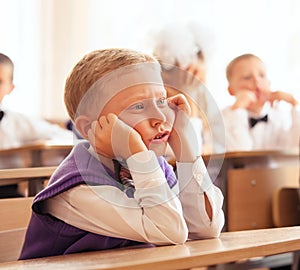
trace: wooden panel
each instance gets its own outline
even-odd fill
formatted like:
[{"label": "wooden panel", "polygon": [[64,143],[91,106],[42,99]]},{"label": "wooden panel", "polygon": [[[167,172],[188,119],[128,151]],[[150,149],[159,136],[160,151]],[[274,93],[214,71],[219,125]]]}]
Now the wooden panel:
[{"label": "wooden panel", "polygon": [[23,198],[18,198],[0,199],[0,214],[1,220],[0,227],[0,231],[19,228],[27,227],[31,214],[31,207],[33,199],[33,197],[25,197]]},{"label": "wooden panel", "polygon": [[228,190],[227,197],[227,201],[228,205],[227,212],[228,231],[266,228],[273,227],[272,212],[272,198],[274,190],[281,187],[299,187],[299,166],[294,166],[292,167],[268,168],[255,168],[235,169],[231,169],[227,171],[228,182],[227,186]]},{"label": "wooden panel", "polygon": [[282,188],[276,189],[273,195],[272,207],[273,213],[273,222],[276,227],[300,225],[300,188],[287,188],[286,187]]}]

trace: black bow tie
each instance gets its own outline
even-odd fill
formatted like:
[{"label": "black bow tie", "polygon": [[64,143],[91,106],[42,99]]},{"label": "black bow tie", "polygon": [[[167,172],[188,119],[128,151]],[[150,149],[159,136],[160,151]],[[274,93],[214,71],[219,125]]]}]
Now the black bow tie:
[{"label": "black bow tie", "polygon": [[0,113],[0,122],[4,116],[5,112],[4,114],[4,111],[1,110]]},{"label": "black bow tie", "polygon": [[268,120],[268,115],[263,116],[265,117],[258,118],[254,118],[250,117],[249,120],[249,124],[252,129],[258,122],[267,122]]},{"label": "black bow tie", "polygon": [[132,179],[132,177],[129,170],[120,164],[117,160],[113,159],[114,167],[115,171],[115,175],[118,182],[119,182],[124,185],[125,191],[125,193],[127,189],[131,189],[134,188],[134,183]]}]

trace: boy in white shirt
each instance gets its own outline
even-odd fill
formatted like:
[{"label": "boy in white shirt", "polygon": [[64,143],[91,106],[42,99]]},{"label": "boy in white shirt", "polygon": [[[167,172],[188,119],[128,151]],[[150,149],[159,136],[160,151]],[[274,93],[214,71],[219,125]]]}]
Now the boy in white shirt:
[{"label": "boy in white shirt", "polygon": [[[63,141],[69,144],[73,144],[73,133],[58,126],[41,119],[35,119],[15,111],[3,108],[2,103],[5,96],[10,94],[14,89],[13,79],[14,65],[11,59],[4,54],[0,53],[0,150],[5,149],[21,147],[27,144],[33,143],[37,141],[50,140],[56,140]],[[0,186],[0,198],[24,196],[22,195],[27,192],[15,183],[14,185],[10,185]],[[19,165],[20,160],[16,158],[13,162],[11,159],[0,161],[0,168],[11,168]]]},{"label": "boy in white shirt", "polygon": [[0,53],[0,149],[6,149],[20,147],[24,145],[32,143],[39,140],[57,140],[64,141],[71,144],[73,143],[73,134],[68,130],[61,128],[57,125],[52,124],[44,120],[30,117],[24,114],[11,110],[2,108],[2,102],[5,96],[10,94],[14,89],[13,79],[14,65],[11,59],[7,56]]},{"label": "boy in white shirt", "polygon": [[[145,243],[159,245],[184,243],[188,238],[199,239],[218,237],[224,224],[224,215],[222,209],[223,197],[221,191],[211,182],[199,152],[199,143],[189,119],[190,108],[184,96],[180,95],[168,98],[162,81],[160,66],[156,59],[149,55],[126,49],[108,49],[91,52],[87,55],[75,66],[67,80],[65,90],[65,103],[69,114],[77,129],[86,140],[77,144],[72,152],[58,168],[50,180],[49,185],[34,198],[33,211],[20,259],[25,259],[86,251],[108,249]],[[163,157],[168,141],[171,145],[177,160],[177,178],[172,168]]]},{"label": "boy in white shirt", "polygon": [[234,103],[222,111],[225,129],[226,143],[226,151],[266,150],[277,150],[298,147],[299,143],[300,125],[300,109],[297,101],[291,94],[280,91],[272,91],[270,88],[270,82],[267,75],[265,66],[261,59],[252,54],[244,54],[232,60],[227,67],[226,73],[228,82],[228,92],[235,97]]}]

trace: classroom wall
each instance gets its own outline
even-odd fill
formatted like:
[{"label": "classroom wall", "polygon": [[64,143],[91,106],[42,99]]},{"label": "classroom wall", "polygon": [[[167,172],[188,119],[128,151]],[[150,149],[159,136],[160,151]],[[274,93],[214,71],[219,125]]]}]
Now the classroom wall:
[{"label": "classroom wall", "polygon": [[239,54],[247,52],[256,53],[266,62],[274,90],[284,90],[292,92],[298,97],[300,93],[298,83],[300,64],[300,21],[298,17],[300,10],[300,2],[296,0],[246,0],[242,1],[236,0],[162,0],[129,0],[125,1],[119,0],[44,0],[0,0],[1,15],[0,20],[0,51],[11,56],[16,66],[15,80],[16,88],[13,94],[5,100],[5,106],[10,107],[29,114],[39,115],[46,118],[63,119],[67,117],[63,102],[63,90],[66,77],[76,62],[86,53],[91,50],[108,47],[127,47],[146,51],[150,50],[148,41],[151,36],[151,32],[168,22],[196,20],[209,28],[215,37],[211,48],[207,86],[221,108],[232,101],[226,90],[225,69],[226,65],[231,59]]}]

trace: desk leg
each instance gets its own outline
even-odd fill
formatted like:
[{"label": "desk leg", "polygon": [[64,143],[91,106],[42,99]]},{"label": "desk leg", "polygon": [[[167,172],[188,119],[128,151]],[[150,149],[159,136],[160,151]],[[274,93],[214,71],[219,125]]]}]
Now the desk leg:
[{"label": "desk leg", "polygon": [[42,151],[40,150],[33,150],[31,153],[31,166],[33,167],[37,167],[42,166]]},{"label": "desk leg", "polygon": [[224,197],[223,208],[224,213],[225,217],[225,224],[222,231],[228,231],[228,217],[227,202],[228,198],[227,193],[227,173],[228,169],[232,168],[233,165],[230,161],[226,160],[223,162],[220,169],[220,161],[218,160],[212,160],[214,159],[210,160],[206,164],[208,172],[211,177],[212,180],[217,187],[219,187],[222,192]]},{"label": "desk leg", "polygon": [[34,196],[44,188],[44,179],[38,178],[36,179],[31,179],[28,184],[28,196]]},{"label": "desk leg", "polygon": [[293,254],[293,261],[292,268],[290,269],[295,270],[299,270],[300,268],[300,250],[296,251]]}]

